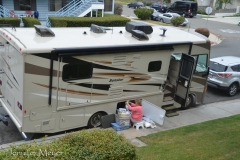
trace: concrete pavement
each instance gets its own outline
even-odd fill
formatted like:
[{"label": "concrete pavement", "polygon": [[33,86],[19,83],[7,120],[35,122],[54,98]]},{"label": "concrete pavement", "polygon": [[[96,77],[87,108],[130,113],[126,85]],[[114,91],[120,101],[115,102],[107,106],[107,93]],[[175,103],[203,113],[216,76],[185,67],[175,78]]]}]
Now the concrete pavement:
[{"label": "concrete pavement", "polygon": [[234,100],[222,102],[213,103],[205,105],[200,105],[187,110],[178,111],[179,115],[174,117],[169,117],[171,118],[165,117],[164,120],[164,124],[161,126],[157,125],[157,127],[153,129],[149,128],[147,128],[136,130],[135,128],[131,128],[127,130],[119,131],[117,133],[122,134],[128,139],[135,145],[139,147],[144,146],[146,144],[135,138],[139,137],[144,136],[155,133],[168,130],[185,126],[199,123],[211,120],[227,117],[235,115],[240,114],[240,100],[238,99],[239,100]]}]

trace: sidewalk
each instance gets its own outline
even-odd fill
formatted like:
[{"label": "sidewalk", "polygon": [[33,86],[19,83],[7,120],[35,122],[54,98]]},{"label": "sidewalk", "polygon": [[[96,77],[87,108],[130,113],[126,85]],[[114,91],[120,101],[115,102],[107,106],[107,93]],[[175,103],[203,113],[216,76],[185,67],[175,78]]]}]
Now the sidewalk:
[{"label": "sidewalk", "polygon": [[[157,125],[157,127],[153,129],[149,128],[147,128],[136,130],[135,128],[131,128],[126,130],[120,131],[118,131],[118,134],[122,134],[133,144],[139,147],[147,145],[137,139],[137,137],[146,136],[155,133],[181,127],[199,123],[211,120],[227,117],[235,115],[240,114],[240,101],[238,98],[237,100],[233,100],[221,102],[218,102],[205,105],[201,105],[191,108],[187,110],[182,110],[178,111],[179,115],[174,117],[169,117],[171,118],[166,117],[164,118],[164,122],[162,126]],[[3,149],[7,149],[12,145],[18,145],[33,142],[31,141],[17,141],[19,142],[15,142],[7,144],[0,145],[0,150]],[[45,142],[50,142],[56,139],[60,138],[66,134],[62,134],[60,135],[53,136],[45,138]],[[43,140],[39,139],[38,138],[37,142],[41,142]]]},{"label": "sidewalk", "polygon": [[238,99],[239,100],[234,100],[221,102],[213,103],[205,105],[198,106],[187,110],[178,111],[179,115],[174,117],[165,117],[164,122],[165,123],[161,126],[158,125],[155,129],[147,128],[136,130],[135,128],[131,128],[127,130],[119,131],[117,133],[122,134],[128,139],[135,145],[139,147],[144,146],[146,145],[139,140],[135,138],[138,138],[136,137],[145,136],[155,133],[168,130],[185,126],[203,122],[216,119],[221,118],[232,116],[238,114],[240,114],[240,100]]}]

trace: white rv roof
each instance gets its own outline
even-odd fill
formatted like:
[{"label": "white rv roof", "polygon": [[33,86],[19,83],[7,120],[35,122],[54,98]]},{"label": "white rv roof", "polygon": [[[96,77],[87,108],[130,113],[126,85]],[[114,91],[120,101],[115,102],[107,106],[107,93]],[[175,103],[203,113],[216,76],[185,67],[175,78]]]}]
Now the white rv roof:
[{"label": "white rv roof", "polygon": [[[2,36],[4,32],[4,37],[6,40],[6,34],[8,34],[8,40],[11,36],[11,41],[15,41],[15,47],[21,48],[22,52],[27,53],[44,53],[51,52],[55,48],[72,48],[91,47],[114,46],[130,45],[153,44],[176,43],[191,42],[195,44],[202,43],[206,42],[206,39],[179,29],[175,27],[164,27],[168,29],[167,30],[164,37],[160,36],[162,33],[161,26],[153,26],[153,33],[148,34],[149,40],[141,41],[133,37],[131,33],[127,32],[124,27],[114,27],[113,30],[107,30],[107,33],[94,33],[90,31],[90,27],[72,28],[50,28],[55,33],[55,37],[42,37],[36,33],[35,28],[17,28],[15,31],[10,28],[0,29]],[[85,36],[83,33],[84,31],[88,33]],[[121,30],[123,33],[119,33]]]}]

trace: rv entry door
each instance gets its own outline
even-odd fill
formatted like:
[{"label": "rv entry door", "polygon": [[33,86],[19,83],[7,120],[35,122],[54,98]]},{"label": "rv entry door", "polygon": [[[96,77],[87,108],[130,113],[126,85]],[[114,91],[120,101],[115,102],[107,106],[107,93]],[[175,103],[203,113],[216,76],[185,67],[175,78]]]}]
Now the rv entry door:
[{"label": "rv entry door", "polygon": [[178,77],[176,85],[176,90],[174,100],[180,104],[182,105],[180,106],[185,106],[188,95],[191,80],[195,66],[195,58],[191,56],[184,54],[182,54],[182,56],[180,68]]}]

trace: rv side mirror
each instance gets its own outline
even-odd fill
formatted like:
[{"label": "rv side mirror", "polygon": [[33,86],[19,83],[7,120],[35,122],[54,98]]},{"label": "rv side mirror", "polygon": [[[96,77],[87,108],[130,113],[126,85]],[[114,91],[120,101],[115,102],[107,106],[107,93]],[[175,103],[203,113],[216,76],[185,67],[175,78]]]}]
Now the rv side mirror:
[{"label": "rv side mirror", "polygon": [[206,73],[201,76],[203,77],[210,75],[209,74],[210,69],[208,65],[207,70],[207,72]]}]

